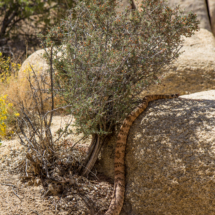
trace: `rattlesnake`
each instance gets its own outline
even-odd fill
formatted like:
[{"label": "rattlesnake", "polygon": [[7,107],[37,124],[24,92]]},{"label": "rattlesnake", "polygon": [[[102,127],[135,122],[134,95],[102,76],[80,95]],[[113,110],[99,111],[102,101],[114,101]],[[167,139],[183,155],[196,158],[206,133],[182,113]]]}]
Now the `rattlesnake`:
[{"label": "rattlesnake", "polygon": [[114,183],[114,195],[108,210],[105,214],[106,215],[119,215],[120,212],[122,208],[124,200],[125,186],[125,150],[127,139],[128,134],[131,126],[132,124],[135,120],[147,107],[149,102],[152,101],[159,99],[167,99],[176,98],[180,95],[178,94],[175,94],[171,95],[152,95],[144,97],[143,102],[125,118],[121,127],[118,134],[115,149],[114,171],[115,172]]}]

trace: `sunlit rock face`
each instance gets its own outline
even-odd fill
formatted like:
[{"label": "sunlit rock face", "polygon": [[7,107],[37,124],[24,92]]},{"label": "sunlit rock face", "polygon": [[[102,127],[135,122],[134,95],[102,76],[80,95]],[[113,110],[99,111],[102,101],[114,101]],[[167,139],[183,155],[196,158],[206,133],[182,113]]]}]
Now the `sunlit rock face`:
[{"label": "sunlit rock face", "polygon": [[[149,215],[154,214],[197,214],[202,215],[215,213],[215,204],[214,197],[215,181],[214,177],[215,165],[214,156],[215,158],[215,138],[214,134],[215,130],[215,100],[188,100],[182,99],[158,100],[150,103],[146,110],[137,118],[132,126],[127,140],[126,153],[126,182],[125,203],[121,215],[130,214],[134,215],[145,214]],[[117,138],[113,137],[104,147],[102,151],[100,163],[100,171],[113,179],[114,155],[114,146]],[[202,96],[207,99],[207,92],[202,92]],[[193,98],[199,98],[196,94]]]}]

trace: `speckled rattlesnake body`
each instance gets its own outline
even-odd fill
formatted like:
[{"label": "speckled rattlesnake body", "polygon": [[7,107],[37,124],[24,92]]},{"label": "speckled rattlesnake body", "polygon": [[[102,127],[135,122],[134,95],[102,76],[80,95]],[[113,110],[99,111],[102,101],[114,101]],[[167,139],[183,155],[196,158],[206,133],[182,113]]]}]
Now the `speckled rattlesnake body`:
[{"label": "speckled rattlesnake body", "polygon": [[106,215],[119,215],[120,212],[122,208],[124,200],[125,186],[125,150],[127,141],[127,137],[131,126],[135,120],[147,107],[149,102],[152,101],[160,99],[167,99],[176,98],[180,95],[178,94],[174,94],[170,95],[152,95],[144,97],[143,102],[125,118],[121,127],[118,134],[115,149],[114,171],[115,175],[114,180],[114,195],[108,210],[105,214]]}]

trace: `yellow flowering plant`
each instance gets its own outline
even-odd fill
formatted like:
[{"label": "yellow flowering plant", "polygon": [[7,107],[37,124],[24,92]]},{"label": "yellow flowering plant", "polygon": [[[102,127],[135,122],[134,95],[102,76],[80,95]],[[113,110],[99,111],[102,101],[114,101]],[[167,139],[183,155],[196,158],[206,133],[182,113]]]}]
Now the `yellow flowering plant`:
[{"label": "yellow flowering plant", "polygon": [[21,65],[17,63],[12,62],[12,59],[9,57],[3,57],[3,55],[0,51],[0,82],[9,82],[11,74],[14,74],[20,69]]},{"label": "yellow flowering plant", "polygon": [[[17,76],[17,71],[20,69],[21,65],[12,61],[13,60],[9,57],[4,57],[2,53],[0,51],[0,92],[2,93],[0,96],[0,137],[6,137],[9,138],[13,135],[14,132],[13,132],[17,116],[19,115],[16,110],[16,107],[9,103],[7,98],[11,98],[10,99],[15,101],[16,103],[16,99],[14,99],[14,95],[18,95],[15,92],[17,80],[16,74]],[[0,142],[1,142],[1,138],[0,138]]]},{"label": "yellow flowering plant", "polygon": [[6,95],[2,96],[0,98],[0,136],[5,136],[6,130],[5,120],[7,119],[7,106],[5,101],[6,97]]},{"label": "yellow flowering plant", "polygon": [[[6,132],[6,126],[5,121],[7,118],[7,109],[5,101],[6,97],[7,96],[1,96],[0,99],[0,136],[5,136]],[[1,145],[1,141],[0,139],[0,143]]]},{"label": "yellow flowering plant", "polygon": [[[1,95],[0,98],[0,137],[4,137],[6,134],[7,123],[9,115],[9,109],[11,109],[13,105],[12,103],[7,103],[6,98],[7,100],[7,95]],[[12,114],[16,117],[20,116],[18,115],[20,114],[15,112]],[[1,144],[1,139],[0,141],[0,146]]]}]

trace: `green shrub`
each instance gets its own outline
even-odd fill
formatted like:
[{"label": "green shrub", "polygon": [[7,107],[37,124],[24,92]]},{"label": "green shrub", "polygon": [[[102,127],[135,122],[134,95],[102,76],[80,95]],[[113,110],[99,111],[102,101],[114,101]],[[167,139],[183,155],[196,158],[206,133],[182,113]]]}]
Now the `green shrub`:
[{"label": "green shrub", "polygon": [[7,45],[7,40],[11,39],[14,35],[19,36],[24,33],[28,35],[33,35],[33,33],[26,30],[26,24],[24,25],[22,21],[27,22],[27,26],[29,23],[39,31],[46,31],[52,23],[60,22],[58,21],[65,15],[65,11],[69,8],[73,7],[76,1],[71,0],[67,1],[51,0],[34,0],[30,1],[26,0],[0,0],[0,12],[1,16],[0,29],[0,45]]},{"label": "green shrub", "polygon": [[173,9],[170,8],[160,0],[143,0],[140,12],[136,10],[127,10],[122,14],[116,12],[116,4],[114,0],[79,2],[74,9],[71,10],[69,16],[62,23],[51,30],[47,37],[46,46],[54,45],[53,37],[62,39],[63,46],[59,47],[55,53],[54,63],[57,69],[55,79],[58,84],[58,92],[62,94],[67,102],[72,105],[71,110],[76,119],[76,124],[79,128],[79,132],[87,134],[97,134],[101,135],[111,133],[114,129],[115,125],[123,120],[126,114],[130,112],[137,104],[136,102],[141,91],[150,84],[157,81],[156,75],[161,68],[170,63],[179,56],[181,45],[183,40],[182,36],[190,37],[198,27],[198,22],[195,14],[183,15],[179,8]]}]

